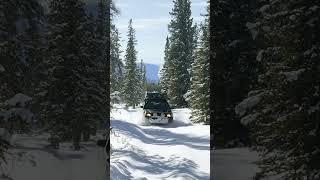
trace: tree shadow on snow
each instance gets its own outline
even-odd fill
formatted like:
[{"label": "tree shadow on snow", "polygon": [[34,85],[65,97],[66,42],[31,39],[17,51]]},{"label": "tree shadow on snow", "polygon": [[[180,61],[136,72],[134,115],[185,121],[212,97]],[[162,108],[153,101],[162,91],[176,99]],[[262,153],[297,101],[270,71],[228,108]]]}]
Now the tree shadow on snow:
[{"label": "tree shadow on snow", "polygon": [[168,124],[160,125],[158,125],[158,127],[167,128],[174,128],[186,126],[190,126],[192,125],[191,123],[187,123],[177,120],[173,120],[173,122]]},{"label": "tree shadow on snow", "polygon": [[112,178],[117,179],[116,176],[120,179],[129,179],[125,177],[131,177],[132,179],[131,173],[127,170],[130,169],[137,171],[142,171],[147,174],[150,174],[158,176],[164,179],[173,179],[180,178],[187,179],[208,180],[210,176],[206,173],[200,172],[196,172],[198,166],[193,161],[175,156],[170,157],[168,160],[163,157],[159,156],[151,156],[147,155],[141,150],[136,148],[132,150],[114,150],[113,156],[117,157],[118,156],[127,156],[132,158],[133,162],[125,161],[116,161],[111,163],[111,170],[110,168]]},{"label": "tree shadow on snow", "polygon": [[154,129],[156,128],[143,129],[140,127],[134,124],[129,123],[124,121],[117,120],[113,120],[112,123],[113,128],[114,126],[115,132],[119,131],[124,134],[130,137],[132,137],[140,140],[144,143],[149,144],[164,145],[168,146],[173,145],[184,145],[194,149],[203,150],[209,150],[209,139],[207,138],[195,137],[191,137],[184,134],[177,134],[172,132],[165,129]]}]

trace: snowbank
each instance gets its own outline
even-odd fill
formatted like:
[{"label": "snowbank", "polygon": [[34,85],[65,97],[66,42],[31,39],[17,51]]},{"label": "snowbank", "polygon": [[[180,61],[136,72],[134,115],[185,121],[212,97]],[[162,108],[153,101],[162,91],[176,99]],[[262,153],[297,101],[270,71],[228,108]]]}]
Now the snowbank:
[{"label": "snowbank", "polygon": [[20,93],[17,94],[11,98],[9,100],[5,101],[5,105],[6,104],[13,107],[17,106],[21,107],[25,107],[27,103],[29,103],[32,99],[32,98],[24,94]]},{"label": "snowbank", "polygon": [[13,148],[11,148],[10,152],[7,156],[7,160],[8,164],[2,165],[0,173],[0,180],[1,178],[1,172],[15,180],[91,180],[103,180],[107,179],[105,158],[104,149],[96,146],[96,142],[95,137],[86,143],[82,143],[82,149],[79,151],[73,151],[71,143],[62,143],[60,150],[54,150],[47,147],[48,143],[47,141],[48,135],[42,135],[37,136],[21,135],[15,135],[12,139]]},{"label": "snowbank", "polygon": [[212,170],[213,178],[215,180],[247,180],[252,179],[255,174],[259,170],[257,166],[254,162],[258,160],[258,156],[257,152],[251,151],[247,148],[233,148],[231,149],[224,149],[214,150],[214,151],[211,156],[213,163],[213,172]]},{"label": "snowbank", "polygon": [[12,108],[8,110],[1,113],[0,116],[1,117],[3,117],[4,121],[8,121],[11,118],[15,117],[19,117],[23,120],[27,122],[31,122],[33,119],[34,115],[30,110],[22,108]]},{"label": "snowbank", "polygon": [[235,113],[241,117],[246,114],[246,112],[250,110],[258,104],[262,99],[265,94],[265,92],[257,91],[253,91],[255,92],[249,92],[249,97],[245,99],[235,107]]},{"label": "snowbank", "polygon": [[290,82],[298,80],[299,75],[305,71],[304,67],[303,69],[300,69],[296,71],[282,72],[279,73],[283,75],[285,76],[287,81]]},{"label": "snowbank", "polygon": [[250,114],[246,116],[244,116],[243,119],[242,117],[240,121],[243,125],[247,125],[256,120],[256,119],[259,115],[259,113],[253,113],[255,114]]}]

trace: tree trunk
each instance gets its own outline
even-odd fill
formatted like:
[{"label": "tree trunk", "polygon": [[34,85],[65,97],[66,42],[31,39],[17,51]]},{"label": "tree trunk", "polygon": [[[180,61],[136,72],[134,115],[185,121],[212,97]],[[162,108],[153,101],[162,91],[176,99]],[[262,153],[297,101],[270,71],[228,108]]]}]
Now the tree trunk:
[{"label": "tree trunk", "polygon": [[80,151],[80,144],[81,136],[78,132],[77,134],[75,134],[73,138],[73,142],[74,150],[78,151],[79,149]]},{"label": "tree trunk", "polygon": [[89,131],[85,131],[83,134],[83,141],[87,142],[88,140],[89,142],[90,136],[90,132]]},{"label": "tree trunk", "polygon": [[49,146],[55,149],[59,149],[59,138],[53,135],[51,135],[51,136],[48,140],[50,144]]}]

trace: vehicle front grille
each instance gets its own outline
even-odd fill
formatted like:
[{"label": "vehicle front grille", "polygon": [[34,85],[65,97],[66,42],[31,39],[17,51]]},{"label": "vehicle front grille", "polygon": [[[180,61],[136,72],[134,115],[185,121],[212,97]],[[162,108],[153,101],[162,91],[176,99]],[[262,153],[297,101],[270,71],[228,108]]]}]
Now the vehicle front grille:
[{"label": "vehicle front grille", "polygon": [[158,116],[161,116],[161,113],[157,113]]}]

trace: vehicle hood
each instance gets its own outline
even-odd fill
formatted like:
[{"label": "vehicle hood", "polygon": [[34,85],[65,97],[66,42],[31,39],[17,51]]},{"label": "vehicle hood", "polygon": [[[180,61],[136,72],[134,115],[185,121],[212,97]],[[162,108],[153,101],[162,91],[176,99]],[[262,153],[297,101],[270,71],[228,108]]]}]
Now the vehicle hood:
[{"label": "vehicle hood", "polygon": [[163,111],[165,110],[153,109],[144,109],[144,111],[152,113],[171,113],[171,110]]}]

